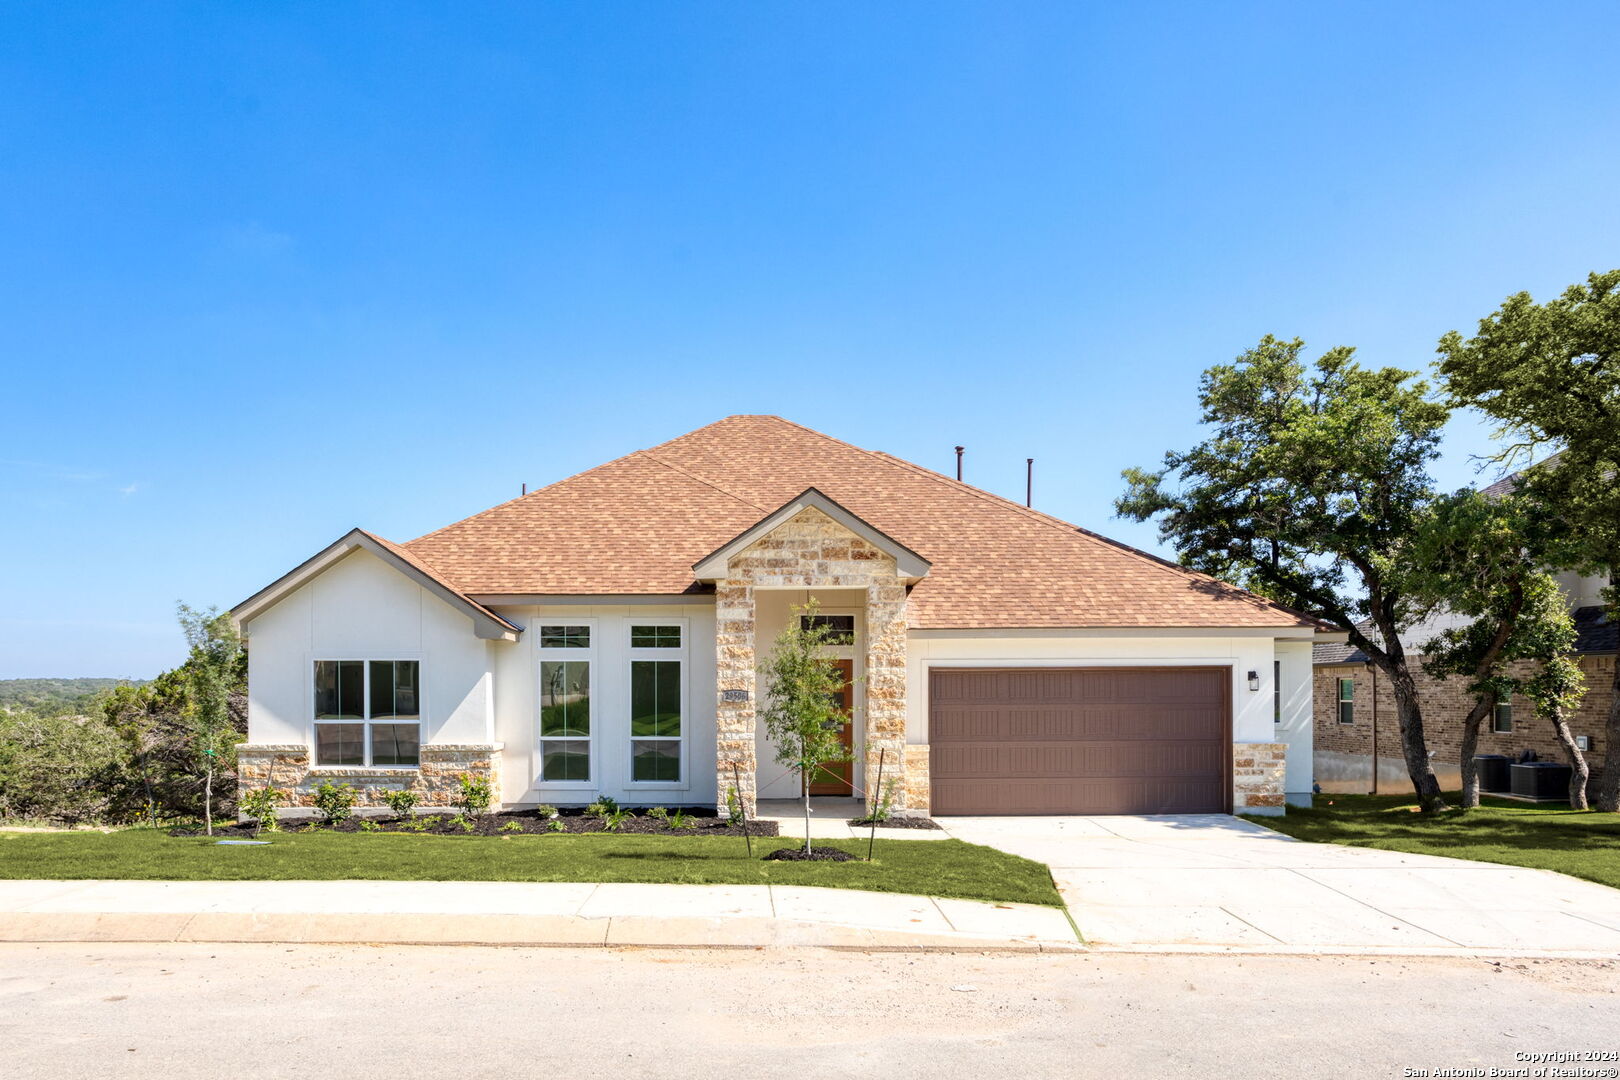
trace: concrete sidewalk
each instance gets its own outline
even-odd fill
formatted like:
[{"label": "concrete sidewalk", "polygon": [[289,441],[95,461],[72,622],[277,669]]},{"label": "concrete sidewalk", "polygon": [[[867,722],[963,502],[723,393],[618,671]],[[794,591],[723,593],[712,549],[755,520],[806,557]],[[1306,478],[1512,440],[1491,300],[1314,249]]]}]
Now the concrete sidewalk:
[{"label": "concrete sidewalk", "polygon": [[606,883],[310,881],[24,881],[0,881],[0,942],[142,941],[441,944],[710,947],[811,946],[859,949],[1015,949],[1029,951],[1073,951],[1081,947],[1065,914],[1056,908],[799,886],[763,885],[732,886]]}]

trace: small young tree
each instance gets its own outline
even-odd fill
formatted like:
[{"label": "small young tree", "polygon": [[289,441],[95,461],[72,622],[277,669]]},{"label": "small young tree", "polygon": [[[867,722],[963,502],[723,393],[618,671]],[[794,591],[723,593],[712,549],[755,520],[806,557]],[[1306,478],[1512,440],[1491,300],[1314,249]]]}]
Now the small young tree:
[{"label": "small young tree", "polygon": [[[1404,758],[1422,809],[1429,813],[1445,807],[1428,755],[1421,706],[1411,665],[1398,634],[1424,613],[1403,584],[1400,562],[1434,497],[1427,470],[1449,413],[1408,370],[1361,368],[1348,348],[1329,349],[1309,370],[1300,358],[1304,343],[1267,337],[1232,363],[1205,371],[1199,395],[1210,437],[1188,451],[1168,453],[1162,471],[1126,470],[1129,491],[1115,504],[1122,517],[1159,520],[1160,534],[1187,564],[1349,630],[1349,638],[1387,677],[1396,702]],[[1356,623],[1370,617],[1374,632],[1364,633]]]},{"label": "small young tree", "polygon": [[815,776],[828,764],[850,760],[838,732],[845,719],[835,697],[844,687],[843,675],[835,659],[825,655],[833,632],[818,620],[799,617],[817,613],[816,602],[793,608],[787,627],[776,637],[771,655],[765,664],[766,700],[760,716],[777,750],[776,761],[799,776],[803,794],[806,852],[813,850],[810,832],[810,785]]},{"label": "small young tree", "polygon": [[203,803],[206,834],[212,835],[214,781],[221,771],[231,771],[238,732],[230,711],[230,695],[242,652],[241,642],[228,613],[219,613],[216,609],[196,610],[181,602],[177,607],[180,622],[190,649],[187,667],[187,701],[184,709],[194,751],[200,759],[204,777]]}]

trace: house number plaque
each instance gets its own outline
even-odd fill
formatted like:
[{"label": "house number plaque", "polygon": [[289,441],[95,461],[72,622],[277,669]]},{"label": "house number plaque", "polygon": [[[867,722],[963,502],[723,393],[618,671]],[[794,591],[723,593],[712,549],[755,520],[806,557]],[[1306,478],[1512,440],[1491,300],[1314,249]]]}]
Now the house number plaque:
[{"label": "house number plaque", "polygon": [[750,691],[743,689],[726,689],[721,691],[721,700],[727,702],[745,702],[749,701],[751,696]]}]

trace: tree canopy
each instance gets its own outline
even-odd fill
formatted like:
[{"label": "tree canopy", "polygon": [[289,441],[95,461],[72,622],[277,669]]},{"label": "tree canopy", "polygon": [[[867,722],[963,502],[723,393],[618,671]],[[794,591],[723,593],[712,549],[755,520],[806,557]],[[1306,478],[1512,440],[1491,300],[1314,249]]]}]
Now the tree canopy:
[{"label": "tree canopy", "polygon": [[[1161,539],[1173,545],[1182,562],[1347,628],[1351,640],[1390,676],[1402,723],[1403,747],[1416,790],[1426,810],[1443,805],[1428,761],[1416,691],[1397,632],[1422,614],[1421,600],[1404,588],[1399,563],[1434,499],[1429,471],[1449,410],[1412,371],[1361,367],[1350,348],[1329,348],[1309,367],[1301,358],[1304,343],[1267,336],[1232,363],[1209,368],[1198,393],[1208,437],[1189,450],[1169,452],[1159,470],[1127,469],[1128,491],[1115,504],[1120,514],[1137,520],[1158,519]],[[1367,634],[1355,625],[1364,617],[1373,620],[1377,633]]]}]

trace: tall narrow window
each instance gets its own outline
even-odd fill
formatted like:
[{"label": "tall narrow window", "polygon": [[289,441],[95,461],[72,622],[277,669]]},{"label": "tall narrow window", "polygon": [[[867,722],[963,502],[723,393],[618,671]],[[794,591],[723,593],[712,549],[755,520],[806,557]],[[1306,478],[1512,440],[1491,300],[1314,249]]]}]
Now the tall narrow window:
[{"label": "tall narrow window", "polygon": [[419,765],[420,719],[419,692],[419,661],[317,660],[314,664],[315,765],[325,766],[364,766],[413,767]]},{"label": "tall narrow window", "polygon": [[1354,680],[1350,678],[1339,678],[1338,683],[1338,723],[1343,724],[1354,724]]},{"label": "tall narrow window", "polygon": [[1274,724],[1280,724],[1282,720],[1281,664],[1280,660],[1275,660],[1273,676],[1274,688]]},{"label": "tall narrow window", "polygon": [[586,660],[572,661],[546,660],[541,663],[540,721],[541,747],[541,780],[549,782],[585,782],[590,780],[591,688],[591,663]]},{"label": "tall narrow window", "polygon": [[631,781],[637,783],[679,783],[682,779],[683,746],[684,654],[684,627],[679,623],[630,626],[630,757]]},{"label": "tall narrow window", "polygon": [[1513,708],[1511,696],[1507,691],[1500,691],[1493,709],[1492,728],[1493,733],[1504,734],[1513,732]]}]

